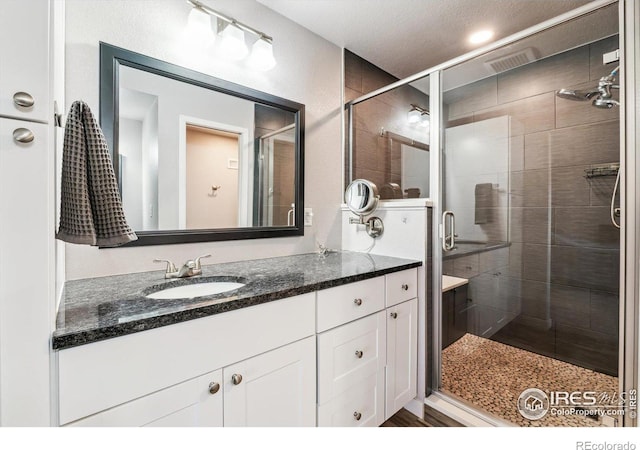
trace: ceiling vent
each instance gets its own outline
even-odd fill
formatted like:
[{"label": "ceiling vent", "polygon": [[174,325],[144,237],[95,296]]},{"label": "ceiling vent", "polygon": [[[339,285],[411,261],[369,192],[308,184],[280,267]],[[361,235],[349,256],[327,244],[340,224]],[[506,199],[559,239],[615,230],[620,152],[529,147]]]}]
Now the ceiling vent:
[{"label": "ceiling vent", "polygon": [[534,61],[536,60],[535,50],[530,47],[520,51],[503,56],[484,62],[486,68],[494,73],[499,73],[507,71]]}]

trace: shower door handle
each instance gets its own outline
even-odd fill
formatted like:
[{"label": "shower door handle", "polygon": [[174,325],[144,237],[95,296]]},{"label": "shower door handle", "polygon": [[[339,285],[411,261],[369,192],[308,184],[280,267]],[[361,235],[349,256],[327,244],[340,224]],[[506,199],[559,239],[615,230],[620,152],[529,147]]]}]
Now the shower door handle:
[{"label": "shower door handle", "polygon": [[451,211],[445,211],[442,216],[443,236],[442,247],[444,251],[450,251],[455,249],[455,238],[458,236],[455,232],[455,214]]}]

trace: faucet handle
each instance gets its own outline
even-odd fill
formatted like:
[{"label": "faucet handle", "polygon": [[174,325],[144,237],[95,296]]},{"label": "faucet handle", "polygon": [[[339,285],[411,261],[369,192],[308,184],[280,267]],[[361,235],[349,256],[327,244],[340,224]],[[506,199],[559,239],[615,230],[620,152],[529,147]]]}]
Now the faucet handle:
[{"label": "faucet handle", "polygon": [[200,260],[202,258],[206,258],[211,257],[211,254],[207,254],[199,256],[195,260],[195,269],[201,269],[201,265]]},{"label": "faucet handle", "polygon": [[167,263],[166,272],[167,273],[173,273],[177,272],[177,269],[175,265],[170,260],[162,259],[154,259],[153,262],[156,263],[160,263],[165,262]]}]

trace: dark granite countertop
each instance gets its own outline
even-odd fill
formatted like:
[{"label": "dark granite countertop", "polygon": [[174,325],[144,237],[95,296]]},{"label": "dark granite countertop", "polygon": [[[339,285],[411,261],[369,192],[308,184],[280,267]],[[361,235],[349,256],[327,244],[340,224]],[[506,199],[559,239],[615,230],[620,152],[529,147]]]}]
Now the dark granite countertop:
[{"label": "dark granite countertop", "polygon": [[[163,271],[156,271],[70,281],[66,282],[57,317],[56,329],[53,334],[52,347],[58,350],[238,309],[379,276],[385,274],[420,266],[422,262],[391,257],[352,252],[332,252],[323,256],[318,253],[217,264],[204,266],[202,275],[189,278],[165,280]],[[237,290],[215,295],[187,299],[155,300],[145,297],[150,293],[166,288],[205,281],[212,276],[217,281],[238,281],[247,285]]]}]

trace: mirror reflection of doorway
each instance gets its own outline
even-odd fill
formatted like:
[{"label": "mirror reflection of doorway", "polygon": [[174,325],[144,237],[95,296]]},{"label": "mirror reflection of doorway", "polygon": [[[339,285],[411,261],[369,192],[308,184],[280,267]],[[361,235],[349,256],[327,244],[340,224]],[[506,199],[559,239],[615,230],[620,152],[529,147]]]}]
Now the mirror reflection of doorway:
[{"label": "mirror reflection of doorway", "polygon": [[192,125],[187,125],[186,130],[186,225],[188,229],[213,228],[233,228],[238,226],[238,160],[239,138],[238,134]]}]

